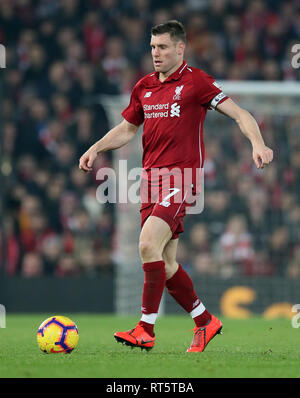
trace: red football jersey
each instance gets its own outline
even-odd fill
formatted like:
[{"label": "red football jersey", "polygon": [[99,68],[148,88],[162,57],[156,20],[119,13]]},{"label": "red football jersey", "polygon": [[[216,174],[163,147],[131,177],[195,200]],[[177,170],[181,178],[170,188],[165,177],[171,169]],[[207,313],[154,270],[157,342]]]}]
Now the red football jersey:
[{"label": "red football jersey", "polygon": [[228,98],[215,83],[214,78],[198,68],[190,67],[184,61],[180,68],[167,78],[164,82],[160,82],[158,72],[150,73],[137,82],[132,92],[130,102],[127,108],[122,112],[122,116],[129,122],[136,125],[144,124],[142,141],[143,145],[143,169],[147,171],[154,168],[187,168],[198,169],[203,167],[204,157],[203,126],[207,110],[215,107]]}]

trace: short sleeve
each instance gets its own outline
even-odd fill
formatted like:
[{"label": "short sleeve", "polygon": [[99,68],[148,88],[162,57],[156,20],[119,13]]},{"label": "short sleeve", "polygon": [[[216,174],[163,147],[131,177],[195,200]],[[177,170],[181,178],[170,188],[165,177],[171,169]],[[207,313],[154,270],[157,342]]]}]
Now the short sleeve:
[{"label": "short sleeve", "polygon": [[131,94],[130,101],[129,105],[123,110],[122,115],[128,122],[138,126],[142,124],[144,121],[144,115],[143,108],[138,95],[139,88],[138,84],[136,84]]},{"label": "short sleeve", "polygon": [[228,96],[224,94],[219,86],[215,81],[213,77],[200,70],[198,70],[193,77],[196,95],[198,101],[201,105],[210,109],[216,109],[217,105],[228,99]]}]

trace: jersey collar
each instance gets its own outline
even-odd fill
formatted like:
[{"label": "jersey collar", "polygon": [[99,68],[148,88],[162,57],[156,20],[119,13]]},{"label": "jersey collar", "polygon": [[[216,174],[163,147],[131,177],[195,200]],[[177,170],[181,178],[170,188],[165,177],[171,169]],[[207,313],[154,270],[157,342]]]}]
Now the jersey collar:
[{"label": "jersey collar", "polygon": [[[163,83],[167,82],[168,81],[175,80],[179,80],[181,77],[183,72],[186,68],[187,66],[187,62],[184,60],[180,67],[169,76]],[[155,72],[155,77],[156,75],[157,80],[159,80],[159,72]]]},{"label": "jersey collar", "polygon": [[152,72],[151,74],[147,75],[146,79],[144,81],[144,86],[148,88],[160,86],[160,85],[165,83],[166,82],[174,80],[179,80],[186,69],[187,68],[187,64],[185,60],[184,60],[180,67],[167,78],[164,82],[160,82],[159,77],[159,72]]}]

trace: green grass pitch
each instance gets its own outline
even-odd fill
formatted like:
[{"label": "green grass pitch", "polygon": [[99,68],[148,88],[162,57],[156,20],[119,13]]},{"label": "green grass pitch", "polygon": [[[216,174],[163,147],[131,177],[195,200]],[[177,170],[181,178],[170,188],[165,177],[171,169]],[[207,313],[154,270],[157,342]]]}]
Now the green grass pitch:
[{"label": "green grass pitch", "polygon": [[[187,316],[163,316],[158,318],[156,325],[156,333],[157,339],[155,347],[149,352],[138,348],[132,349],[117,343],[113,337],[113,333],[118,330],[128,330],[139,320],[138,316],[122,317],[110,315],[73,314],[7,315],[5,330],[0,328],[0,378],[177,378],[300,378],[300,359],[299,329],[293,328],[289,319],[266,320],[259,317],[242,320],[236,320],[220,317],[223,323],[223,334],[214,338],[203,353],[186,353],[192,338],[193,321]],[[70,355],[62,354],[43,354],[36,343],[36,332],[42,321],[52,315],[64,315],[70,317],[78,326],[80,337],[78,346]]]}]

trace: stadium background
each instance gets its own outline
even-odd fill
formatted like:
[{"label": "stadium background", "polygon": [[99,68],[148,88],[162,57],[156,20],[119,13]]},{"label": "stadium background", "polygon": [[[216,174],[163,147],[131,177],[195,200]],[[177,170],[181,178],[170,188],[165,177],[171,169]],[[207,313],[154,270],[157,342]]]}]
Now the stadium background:
[{"label": "stadium background", "polygon": [[[1,260],[0,301],[8,311],[54,311],[139,312],[139,291],[130,297],[134,285],[141,287],[142,270],[139,265],[137,241],[128,242],[127,253],[131,255],[132,263],[120,261],[120,238],[138,235],[138,228],[132,228],[138,217],[138,205],[129,211],[112,204],[100,204],[96,199],[97,186],[96,173],[101,167],[113,167],[116,157],[129,158],[131,148],[104,154],[97,160],[93,174],[88,175],[78,171],[78,159],[89,146],[104,135],[126,101],[134,84],[141,76],[153,70],[149,49],[150,26],[176,17],[186,25],[188,42],[185,59],[193,66],[199,67],[223,82],[240,82],[281,84],[299,88],[300,70],[291,66],[292,45],[300,42],[300,1],[188,0],[184,1],[118,0],[2,0],[0,4],[0,42],[6,47],[6,68],[0,70],[1,84],[1,218]],[[290,305],[299,302],[297,288],[300,276],[299,205],[300,176],[299,126],[299,94],[285,97],[265,112],[263,107],[277,100],[273,93],[272,98],[256,97],[252,111],[258,122],[266,142],[274,151],[274,162],[262,171],[257,171],[252,161],[249,143],[232,122],[211,111],[205,126],[206,157],[205,172],[205,210],[200,216],[188,216],[179,247],[178,260],[194,278],[197,291],[209,309],[229,316],[246,317],[253,311],[267,316],[290,315]],[[163,311],[176,312],[175,304],[166,297]],[[118,305],[118,299],[121,303],[134,302],[134,307]]]}]

